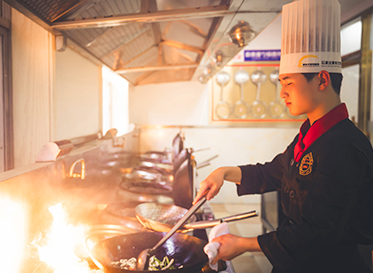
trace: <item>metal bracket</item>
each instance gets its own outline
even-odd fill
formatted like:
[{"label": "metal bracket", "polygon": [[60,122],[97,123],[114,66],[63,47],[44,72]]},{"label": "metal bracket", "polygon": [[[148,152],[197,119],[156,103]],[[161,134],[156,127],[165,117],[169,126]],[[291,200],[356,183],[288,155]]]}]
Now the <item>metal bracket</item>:
[{"label": "metal bracket", "polygon": [[55,45],[56,51],[60,52],[64,52],[66,50],[67,46],[67,37],[63,35],[56,35],[55,38]]}]

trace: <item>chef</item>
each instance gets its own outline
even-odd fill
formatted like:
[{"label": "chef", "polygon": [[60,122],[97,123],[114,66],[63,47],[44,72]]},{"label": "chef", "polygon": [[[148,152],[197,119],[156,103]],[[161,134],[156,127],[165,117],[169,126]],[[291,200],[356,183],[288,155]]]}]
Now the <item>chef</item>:
[{"label": "chef", "polygon": [[308,118],[302,125],[298,134],[282,154],[277,155],[270,163],[218,168],[202,182],[194,203],[206,192],[208,201],[218,193],[225,180],[237,183],[237,195],[258,194],[273,191],[281,191],[281,204],[286,218],[276,231],[267,233],[254,238],[248,238],[227,234],[215,238],[214,242],[221,243],[218,253],[211,264],[215,264],[219,259],[229,260],[245,252],[262,251],[274,267],[272,273],[291,272],[328,272],[347,272],[351,273],[371,271],[364,262],[358,250],[358,244],[373,244],[373,152],[369,140],[348,118],[348,112],[345,104],[341,102],[339,93],[342,79],[341,70],[340,39],[340,6],[337,0],[299,0],[283,6],[282,15],[282,42],[279,80],[282,86],[281,96],[292,115],[306,114]]}]

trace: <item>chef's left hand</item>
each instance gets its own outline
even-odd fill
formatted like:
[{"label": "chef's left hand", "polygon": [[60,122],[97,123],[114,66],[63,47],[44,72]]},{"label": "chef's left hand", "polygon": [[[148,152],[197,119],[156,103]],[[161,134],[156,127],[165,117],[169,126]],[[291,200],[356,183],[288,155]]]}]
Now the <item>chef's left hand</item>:
[{"label": "chef's left hand", "polygon": [[221,244],[219,248],[217,256],[213,259],[212,264],[216,264],[219,260],[228,261],[248,251],[252,252],[257,251],[261,251],[261,250],[256,237],[250,238],[241,237],[234,235],[230,234],[226,234],[213,239],[212,242],[217,242]]}]

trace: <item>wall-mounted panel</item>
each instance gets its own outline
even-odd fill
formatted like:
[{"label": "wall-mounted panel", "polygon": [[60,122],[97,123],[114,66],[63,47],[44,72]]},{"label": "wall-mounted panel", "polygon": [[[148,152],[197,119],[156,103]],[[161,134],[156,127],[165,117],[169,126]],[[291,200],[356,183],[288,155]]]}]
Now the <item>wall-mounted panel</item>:
[{"label": "wall-mounted panel", "polygon": [[13,88],[14,134],[14,167],[19,167],[33,163],[40,148],[50,140],[50,130],[51,126],[50,113],[50,98],[52,87],[52,75],[51,71],[52,59],[51,46],[52,35],[35,23],[17,11],[12,8],[11,35],[12,42]]}]

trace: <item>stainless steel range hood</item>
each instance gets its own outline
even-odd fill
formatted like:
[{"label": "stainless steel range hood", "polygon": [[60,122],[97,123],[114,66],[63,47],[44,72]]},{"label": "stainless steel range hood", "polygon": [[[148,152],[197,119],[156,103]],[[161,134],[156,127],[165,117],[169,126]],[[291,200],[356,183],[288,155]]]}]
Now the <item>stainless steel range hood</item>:
[{"label": "stainless steel range hood", "polygon": [[[292,0],[279,0],[275,1],[267,0],[258,1],[252,0],[48,0],[4,0],[9,4],[30,18],[55,35],[67,38],[68,44],[93,59],[107,66],[122,76],[134,85],[168,82],[198,80],[205,82],[241,50],[242,46],[246,44],[266,27],[281,11],[281,7]],[[229,32],[233,38],[229,37]]]}]

